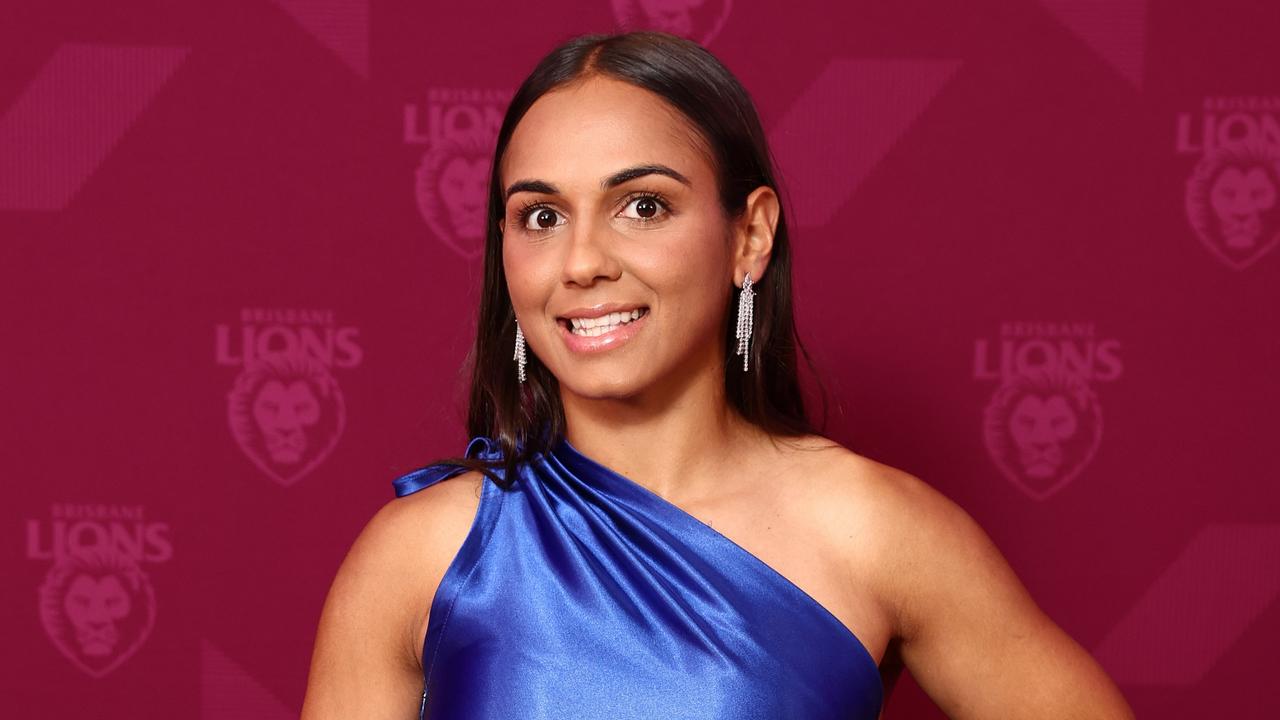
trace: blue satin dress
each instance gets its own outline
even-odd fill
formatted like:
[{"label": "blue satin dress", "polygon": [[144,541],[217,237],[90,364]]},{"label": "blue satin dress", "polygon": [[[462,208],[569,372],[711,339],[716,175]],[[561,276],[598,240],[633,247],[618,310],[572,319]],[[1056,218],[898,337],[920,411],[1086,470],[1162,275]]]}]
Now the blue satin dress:
[{"label": "blue satin dress", "polygon": [[[517,484],[506,492],[486,476],[477,512],[465,540],[444,575],[431,604],[423,653],[424,687],[420,717],[435,720],[875,720],[884,695],[876,662],[855,634],[823,606],[767,564],[708,525],[650,490],[584,455],[561,437],[550,451],[518,466]],[[405,474],[392,482],[397,496],[409,495],[466,469],[439,463]],[[501,458],[500,446],[491,438],[476,436],[467,445],[466,457]]]}]

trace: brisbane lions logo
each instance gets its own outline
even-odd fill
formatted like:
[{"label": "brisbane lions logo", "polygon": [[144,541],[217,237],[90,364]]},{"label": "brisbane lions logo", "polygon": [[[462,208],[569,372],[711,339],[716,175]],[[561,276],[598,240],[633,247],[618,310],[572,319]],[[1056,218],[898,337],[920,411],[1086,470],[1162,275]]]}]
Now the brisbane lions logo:
[{"label": "brisbane lions logo", "polygon": [[998,389],[985,410],[984,423],[984,439],[990,454],[1001,471],[1013,484],[1037,500],[1043,500],[1062,488],[1079,473],[1092,457],[1100,442],[1102,425],[1100,409],[1096,396],[1086,383],[1073,374],[1060,371],[1042,371],[1008,378]]},{"label": "brisbane lions logo", "polygon": [[707,45],[719,34],[731,10],[732,0],[611,0],[615,17],[622,28],[627,30],[648,29],[662,30]]},{"label": "brisbane lions logo", "polygon": [[323,364],[304,353],[276,353],[246,364],[228,395],[228,414],[231,431],[243,451],[264,473],[283,486],[290,486],[319,465],[335,447],[345,427],[346,413],[343,397],[337,384]]},{"label": "brisbane lions logo", "polygon": [[1190,223],[1203,243],[1222,261],[1236,270],[1242,270],[1280,243],[1280,206],[1277,202],[1277,194],[1280,189],[1280,156],[1275,149],[1262,144],[1224,146],[1206,153],[1187,182],[1186,207]]},{"label": "brisbane lions logo", "polygon": [[129,556],[109,549],[74,552],[62,557],[51,566],[38,592],[39,613],[43,626],[53,643],[72,663],[91,676],[100,678],[117,668],[136,652],[147,638],[154,624],[156,609],[153,589],[147,577]]},{"label": "brisbane lions logo", "polygon": [[440,142],[425,152],[416,173],[415,191],[418,208],[426,224],[438,238],[465,259],[471,260],[480,256],[484,251],[485,214],[488,186],[489,146],[476,135]]}]

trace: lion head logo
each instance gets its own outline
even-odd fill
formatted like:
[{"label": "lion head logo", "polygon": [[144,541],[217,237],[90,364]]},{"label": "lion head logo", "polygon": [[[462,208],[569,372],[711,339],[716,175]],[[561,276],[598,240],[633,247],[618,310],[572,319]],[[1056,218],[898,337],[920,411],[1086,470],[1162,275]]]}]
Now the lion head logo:
[{"label": "lion head logo", "polygon": [[720,33],[731,10],[732,0],[611,0],[616,21],[625,29],[655,29],[664,31],[696,41],[706,46]]},{"label": "lion head logo", "polygon": [[1037,500],[1045,499],[1062,488],[1079,473],[1092,457],[1101,440],[1101,413],[1095,394],[1079,376],[1063,371],[1040,371],[1010,377],[998,388],[984,413],[984,439],[989,452],[999,468],[1013,484]]},{"label": "lion head logo", "polygon": [[1280,206],[1277,202],[1277,193],[1280,188],[1280,154],[1273,148],[1261,143],[1225,145],[1206,153],[1187,182],[1186,206],[1190,222],[1203,243],[1221,260],[1236,270],[1242,270],[1280,243]]},{"label": "lion head logo", "polygon": [[51,566],[38,592],[39,616],[51,641],[72,663],[91,676],[100,678],[117,668],[136,652],[148,636],[154,624],[156,609],[153,589],[148,578],[129,556],[107,549],[77,551],[62,557]]},{"label": "lion head logo", "polygon": [[444,141],[425,151],[415,175],[415,195],[421,216],[437,237],[465,259],[474,259],[483,252],[489,164],[488,147],[477,134]]},{"label": "lion head logo", "polygon": [[228,393],[228,414],[231,431],[245,454],[265,473],[281,485],[290,486],[319,465],[335,447],[345,427],[345,405],[340,388],[321,362],[303,353],[278,353],[267,355],[247,364],[235,381],[233,389]]}]

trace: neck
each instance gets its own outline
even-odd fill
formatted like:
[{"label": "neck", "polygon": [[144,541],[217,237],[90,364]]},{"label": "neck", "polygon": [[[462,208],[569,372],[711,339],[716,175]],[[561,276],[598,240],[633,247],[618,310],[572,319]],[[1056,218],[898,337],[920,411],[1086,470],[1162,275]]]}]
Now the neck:
[{"label": "neck", "polygon": [[566,438],[578,451],[675,504],[694,502],[725,492],[738,476],[734,468],[751,467],[769,435],[740,416],[724,398],[722,378],[706,375],[705,379],[686,386],[682,391],[660,398],[597,399],[571,395],[561,387],[566,419]]}]

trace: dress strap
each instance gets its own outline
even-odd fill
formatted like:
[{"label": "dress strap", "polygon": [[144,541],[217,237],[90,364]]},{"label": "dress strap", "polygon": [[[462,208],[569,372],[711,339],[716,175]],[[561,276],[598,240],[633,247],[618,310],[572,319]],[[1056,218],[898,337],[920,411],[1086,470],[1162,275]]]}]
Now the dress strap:
[{"label": "dress strap", "polygon": [[[428,487],[436,483],[464,472],[467,468],[463,466],[445,463],[436,463],[410,472],[398,477],[392,481],[396,497],[403,497]],[[475,436],[470,440],[463,457],[493,461],[501,459],[502,455],[499,444],[494,440],[485,436]]]}]

